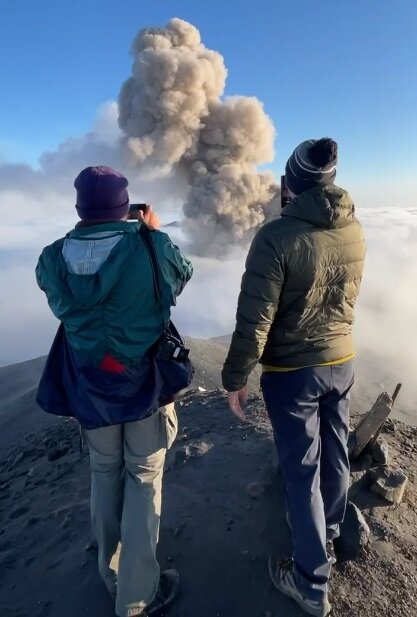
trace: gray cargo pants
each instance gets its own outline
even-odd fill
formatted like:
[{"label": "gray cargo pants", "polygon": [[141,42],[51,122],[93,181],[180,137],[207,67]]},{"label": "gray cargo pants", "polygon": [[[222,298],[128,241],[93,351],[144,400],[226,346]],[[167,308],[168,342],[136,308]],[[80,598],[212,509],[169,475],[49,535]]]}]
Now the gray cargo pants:
[{"label": "gray cargo pants", "polygon": [[287,372],[267,372],[262,375],[261,382],[264,398],[273,429],[284,482],[293,543],[293,556],[295,564],[295,576],[297,584],[306,597],[315,600],[321,600],[327,589],[331,567],[327,560],[326,541],[338,537],[340,524],[344,518],[349,482],[349,465],[347,443],[349,428],[349,396],[354,377],[353,362],[349,361],[340,365],[309,367]]},{"label": "gray cargo pants", "polygon": [[98,565],[100,574],[110,594],[116,598],[116,614],[120,617],[133,617],[142,613],[144,608],[154,599],[158,587],[160,571],[156,556],[161,510],[161,495],[163,470],[166,452],[174,441],[177,433],[177,419],[173,403],[160,409],[157,413],[140,421],[86,431],[86,437],[89,449],[92,478],[91,493],[91,511],[93,535],[98,545]]}]

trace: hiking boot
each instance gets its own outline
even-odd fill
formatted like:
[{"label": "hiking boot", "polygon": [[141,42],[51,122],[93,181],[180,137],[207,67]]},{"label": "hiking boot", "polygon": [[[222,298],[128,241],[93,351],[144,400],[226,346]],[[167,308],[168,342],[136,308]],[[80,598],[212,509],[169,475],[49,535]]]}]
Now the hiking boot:
[{"label": "hiking boot", "polygon": [[179,591],[180,577],[178,572],[174,569],[170,569],[162,572],[160,578],[158,589],[155,597],[151,604],[148,605],[144,613],[144,617],[155,617],[173,603]]},{"label": "hiking boot", "polygon": [[284,594],[290,597],[308,614],[317,617],[325,617],[331,613],[331,606],[326,595],[322,601],[316,601],[306,598],[296,585],[293,568],[294,568],[294,560],[289,559],[278,561],[270,555],[268,565],[270,577],[275,587]]}]

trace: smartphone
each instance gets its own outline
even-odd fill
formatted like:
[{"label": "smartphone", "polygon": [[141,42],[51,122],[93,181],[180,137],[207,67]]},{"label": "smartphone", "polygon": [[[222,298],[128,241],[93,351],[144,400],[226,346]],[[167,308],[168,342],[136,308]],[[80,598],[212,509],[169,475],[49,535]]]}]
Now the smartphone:
[{"label": "smartphone", "polygon": [[138,216],[138,212],[141,211],[145,214],[147,207],[148,207],[146,203],[134,203],[136,204],[131,203],[129,207],[128,220],[137,220]]},{"label": "smartphone", "polygon": [[289,194],[288,189],[285,183],[285,175],[281,175],[281,208],[284,208],[291,200],[291,198]]}]

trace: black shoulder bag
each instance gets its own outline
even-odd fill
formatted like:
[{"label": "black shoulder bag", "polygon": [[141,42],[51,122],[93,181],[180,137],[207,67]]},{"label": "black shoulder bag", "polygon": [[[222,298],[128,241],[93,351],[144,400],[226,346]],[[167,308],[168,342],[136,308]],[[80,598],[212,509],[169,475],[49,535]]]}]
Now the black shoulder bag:
[{"label": "black shoulder bag", "polygon": [[150,236],[151,232],[147,226],[142,224],[139,231],[148,254],[152,269],[155,299],[161,314],[161,319],[164,330],[162,335],[150,350],[155,369],[159,374],[162,384],[159,400],[160,406],[166,405],[174,401],[180,395],[182,391],[189,387],[193,379],[194,369],[189,357],[189,349],[185,347],[185,343],[172,321],[165,327],[162,302],[158,259]]}]

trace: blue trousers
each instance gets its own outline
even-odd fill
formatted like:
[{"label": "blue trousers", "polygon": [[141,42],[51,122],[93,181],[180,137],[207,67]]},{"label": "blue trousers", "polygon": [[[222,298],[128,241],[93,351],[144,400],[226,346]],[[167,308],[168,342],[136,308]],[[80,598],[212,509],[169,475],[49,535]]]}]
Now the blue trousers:
[{"label": "blue trousers", "polygon": [[349,465],[347,443],[349,428],[349,397],[354,378],[353,362],[349,361],[340,365],[310,367],[288,372],[266,372],[262,375],[261,384],[265,402],[273,429],[285,487],[290,526],[292,535],[296,583],[305,596],[313,600],[321,600],[327,589],[331,567],[327,560],[326,541],[337,537],[339,533],[339,524],[343,521],[349,484]]}]

